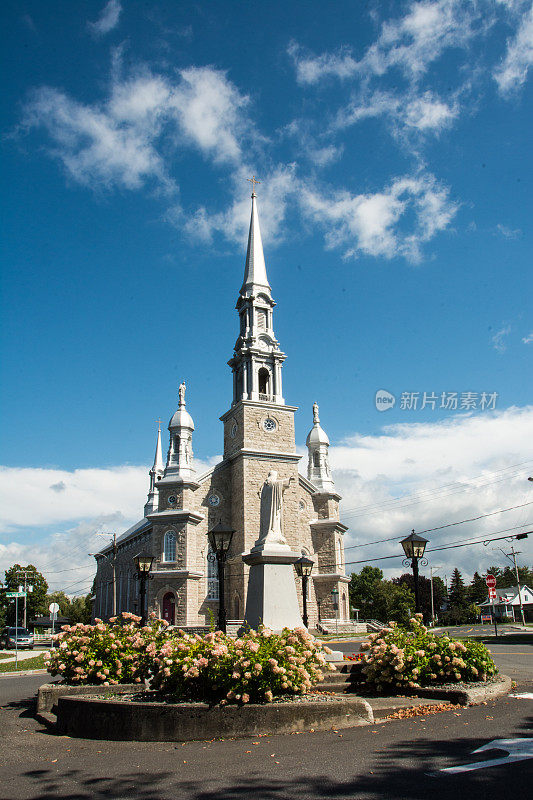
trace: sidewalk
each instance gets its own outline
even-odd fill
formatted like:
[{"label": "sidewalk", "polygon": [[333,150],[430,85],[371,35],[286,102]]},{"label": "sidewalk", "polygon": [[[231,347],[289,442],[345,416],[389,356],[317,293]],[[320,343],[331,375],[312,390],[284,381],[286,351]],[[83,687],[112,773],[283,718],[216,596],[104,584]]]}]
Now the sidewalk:
[{"label": "sidewalk", "polygon": [[[45,650],[32,650],[18,650],[18,661],[24,660],[29,658],[33,658],[47,651]],[[5,664],[16,661],[16,654],[15,650],[1,650],[0,653],[2,655],[6,655],[9,657],[0,659],[0,664]]]}]

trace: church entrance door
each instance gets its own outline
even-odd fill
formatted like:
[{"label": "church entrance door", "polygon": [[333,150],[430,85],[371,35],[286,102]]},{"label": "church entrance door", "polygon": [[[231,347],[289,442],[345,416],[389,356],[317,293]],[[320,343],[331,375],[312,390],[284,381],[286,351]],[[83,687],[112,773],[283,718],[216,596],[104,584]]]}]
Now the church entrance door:
[{"label": "church entrance door", "polygon": [[175,621],[175,605],[174,596],[172,592],[168,592],[163,596],[162,607],[162,618],[167,621],[171,625],[173,625]]}]

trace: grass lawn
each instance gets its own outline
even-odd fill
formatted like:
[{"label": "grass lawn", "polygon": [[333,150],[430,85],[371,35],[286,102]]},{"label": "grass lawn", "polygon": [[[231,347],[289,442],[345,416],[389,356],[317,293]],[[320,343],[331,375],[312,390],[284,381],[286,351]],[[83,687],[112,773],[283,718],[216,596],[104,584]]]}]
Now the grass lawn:
[{"label": "grass lawn", "polygon": [[7,663],[0,663],[0,673],[31,670],[38,669],[44,669],[44,663],[43,654],[27,659],[19,659],[17,668],[15,665],[15,661],[11,661]]},{"label": "grass lawn", "polygon": [[9,655],[0,653],[0,661],[6,659],[11,657]]}]

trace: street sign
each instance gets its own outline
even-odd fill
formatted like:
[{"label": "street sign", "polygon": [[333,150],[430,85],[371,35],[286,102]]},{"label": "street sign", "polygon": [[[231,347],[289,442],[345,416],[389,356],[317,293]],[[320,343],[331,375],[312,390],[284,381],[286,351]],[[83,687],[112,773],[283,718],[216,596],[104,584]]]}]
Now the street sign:
[{"label": "street sign", "polygon": [[485,580],[487,587],[491,588],[495,588],[496,586],[496,579],[494,575],[490,574],[488,574],[485,579]]},{"label": "street sign", "polygon": [[49,612],[56,615],[59,610],[59,606],[56,602],[52,602],[49,606]]},{"label": "street sign", "polygon": [[17,592],[7,592],[5,596],[7,597],[5,598],[17,598],[26,597],[26,593],[23,591],[19,591]]}]

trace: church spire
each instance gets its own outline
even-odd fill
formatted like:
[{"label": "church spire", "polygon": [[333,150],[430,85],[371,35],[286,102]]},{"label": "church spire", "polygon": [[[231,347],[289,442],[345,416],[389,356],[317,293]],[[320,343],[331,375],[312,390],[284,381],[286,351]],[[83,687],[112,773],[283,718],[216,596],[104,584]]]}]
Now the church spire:
[{"label": "church spire", "polygon": [[144,507],[144,516],[157,511],[158,505],[158,496],[157,481],[163,476],[164,470],[164,466],[162,458],[161,433],[161,420],[157,420],[158,426],[158,430],[154,462],[150,472],[150,486],[147,501]]},{"label": "church spire", "polygon": [[234,378],[233,405],[243,400],[273,403],[283,406],[281,367],[286,355],[280,349],[273,328],[273,309],[275,305],[267,276],[255,192],[255,184],[259,183],[254,176],[250,180],[253,187],[250,225],[243,283],[239,295],[236,307],[240,318],[240,332],[234,348],[234,355],[228,363],[232,367]]},{"label": "church spire", "polygon": [[[252,207],[243,284],[240,293],[242,295],[266,290],[270,296],[270,287],[267,276],[257,207],[255,190],[251,194],[252,203]],[[254,177],[253,181],[256,182]]]}]

